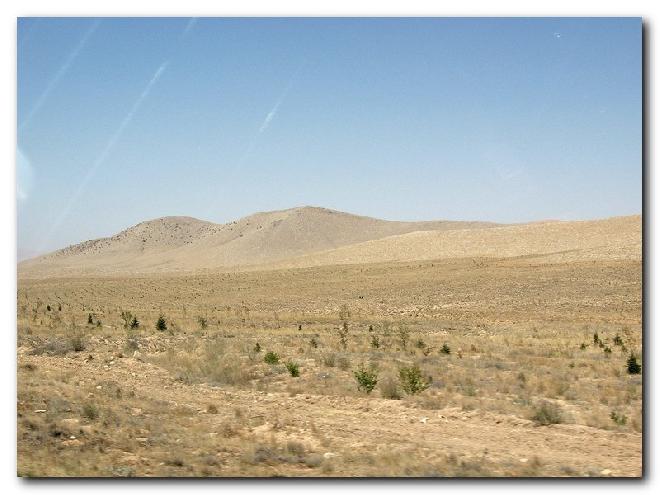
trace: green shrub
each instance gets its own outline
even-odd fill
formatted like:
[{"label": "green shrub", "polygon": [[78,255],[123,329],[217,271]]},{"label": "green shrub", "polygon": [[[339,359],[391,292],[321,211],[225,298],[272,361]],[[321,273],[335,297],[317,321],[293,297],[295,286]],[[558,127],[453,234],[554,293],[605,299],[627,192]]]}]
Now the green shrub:
[{"label": "green shrub", "polygon": [[407,345],[409,337],[409,332],[408,328],[404,326],[400,326],[398,330],[398,333],[399,339],[401,343],[401,347],[404,351],[407,347]]},{"label": "green shrub", "polygon": [[157,330],[162,331],[166,331],[168,327],[165,319],[163,315],[160,315],[157,321],[155,326]]},{"label": "green shrub", "polygon": [[442,353],[447,355],[451,354],[451,350],[447,343],[444,343],[441,349],[441,351]]},{"label": "green shrub", "polygon": [[560,408],[555,404],[545,401],[543,401],[536,409],[531,418],[537,425],[544,425],[559,424],[565,422]]},{"label": "green shrub", "polygon": [[264,358],[264,362],[271,365],[278,364],[280,358],[278,354],[274,352],[270,351],[265,354]]},{"label": "green shrub", "polygon": [[627,361],[627,372],[630,374],[641,374],[642,368],[640,364],[638,363],[637,358],[633,353],[631,353]]},{"label": "green shrub", "polygon": [[593,337],[593,341],[594,345],[598,345],[600,343],[600,339],[598,333],[596,332],[594,332]]},{"label": "green shrub", "polygon": [[130,328],[134,330],[140,327],[140,323],[134,315],[130,322]]},{"label": "green shrub", "polygon": [[619,334],[618,334],[614,337],[613,342],[613,344],[616,345],[621,346],[623,345],[623,341]]},{"label": "green shrub", "polygon": [[299,377],[300,375],[299,369],[299,365],[296,363],[290,361],[285,364],[286,368],[292,377]]},{"label": "green shrub", "polygon": [[354,376],[358,384],[358,390],[364,391],[368,394],[372,392],[378,382],[377,377],[377,373],[373,371],[366,370],[362,364],[357,371],[354,371]]},{"label": "green shrub", "polygon": [[406,393],[410,395],[414,395],[427,389],[430,384],[422,376],[420,368],[416,365],[409,367],[404,367],[399,370],[399,375],[401,386]]},{"label": "green shrub", "polygon": [[132,321],[134,317],[131,312],[125,311],[121,311],[120,316],[120,317],[123,321],[123,324],[124,328],[129,328]]}]

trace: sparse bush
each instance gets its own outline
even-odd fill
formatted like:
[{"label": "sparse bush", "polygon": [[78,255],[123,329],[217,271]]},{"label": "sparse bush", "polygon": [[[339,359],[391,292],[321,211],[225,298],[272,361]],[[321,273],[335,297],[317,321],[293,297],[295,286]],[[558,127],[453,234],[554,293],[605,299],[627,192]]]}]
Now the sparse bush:
[{"label": "sparse bush", "polygon": [[217,406],[213,404],[209,404],[207,407],[207,413],[212,414],[218,414],[219,411],[218,410]]},{"label": "sparse bush", "polygon": [[131,329],[135,330],[135,329],[139,328],[140,324],[140,323],[134,315],[133,318],[131,320],[129,325]]},{"label": "sparse bush", "polygon": [[390,376],[389,376],[380,382],[379,389],[383,398],[394,400],[401,400],[402,396],[399,386],[396,380]]},{"label": "sparse bush", "polygon": [[424,349],[426,345],[424,341],[422,339],[418,339],[415,344],[415,347],[419,349]]},{"label": "sparse bush", "polygon": [[265,354],[264,358],[264,362],[271,365],[278,364],[280,358],[278,354],[274,352],[270,351]]},{"label": "sparse bush", "polygon": [[208,322],[207,319],[201,316],[198,316],[197,321],[199,326],[201,330],[205,330],[208,326]]},{"label": "sparse bush", "polygon": [[371,340],[371,346],[372,348],[377,349],[380,347],[380,340],[378,336],[376,335],[372,335]]},{"label": "sparse bush", "polygon": [[286,363],[285,364],[286,368],[292,377],[299,377],[300,375],[299,369],[299,365],[296,363],[290,361]]},{"label": "sparse bush", "polygon": [[619,334],[618,334],[614,337],[613,342],[613,344],[616,345],[621,346],[623,345],[623,341]]},{"label": "sparse bush", "polygon": [[580,348],[581,350],[585,350],[587,347],[588,346],[584,343],[581,343]]},{"label": "sparse bush", "polygon": [[598,333],[596,332],[594,332],[593,337],[593,341],[594,345],[598,345],[600,343],[600,339]]},{"label": "sparse bush", "polygon": [[90,314],[89,312],[87,321],[88,325],[93,325],[93,316],[91,312]]},{"label": "sparse bush", "polygon": [[344,356],[340,356],[337,360],[337,365],[341,370],[345,371],[349,369],[350,367],[350,361],[348,357]]},{"label": "sparse bush", "polygon": [[358,384],[358,390],[364,391],[368,394],[372,392],[378,382],[377,377],[377,373],[373,371],[366,370],[362,364],[357,371],[354,371],[354,375],[356,380]]},{"label": "sparse bush", "polygon": [[254,347],[253,349],[255,353],[260,353],[261,351],[261,347],[259,343],[260,342],[257,342]]},{"label": "sparse bush", "polygon": [[410,333],[407,327],[401,325],[398,330],[399,339],[401,343],[401,347],[404,351],[407,347],[407,345],[409,337],[409,333]]},{"label": "sparse bush", "polygon": [[74,336],[70,338],[71,347],[74,352],[81,352],[85,350],[86,348],[86,343],[82,335],[79,334]]},{"label": "sparse bush", "polygon": [[406,393],[410,395],[414,395],[423,391],[429,387],[430,383],[423,378],[422,379],[421,369],[416,365],[409,367],[404,367],[399,370],[399,375],[401,386]]},{"label": "sparse bush", "polygon": [[638,363],[637,358],[633,353],[631,353],[627,361],[627,370],[628,374],[641,374],[642,369],[641,364]]},{"label": "sparse bush", "polygon": [[347,346],[347,339],[349,330],[348,326],[348,322],[344,321],[341,328],[339,330],[339,335],[340,343],[343,349],[346,350]]},{"label": "sparse bush", "polygon": [[451,350],[447,343],[443,343],[441,350],[442,353],[447,355],[451,354]]},{"label": "sparse bush", "polygon": [[160,315],[155,325],[156,329],[160,331],[166,331],[168,328],[168,326],[164,316]]},{"label": "sparse bush", "polygon": [[346,304],[342,304],[339,310],[339,319],[345,322],[347,320],[350,318],[350,311],[347,305]]},{"label": "sparse bush", "polygon": [[555,404],[544,400],[536,409],[531,418],[537,425],[544,425],[559,424],[564,422],[563,415],[560,408]]},{"label": "sparse bush", "polygon": [[612,352],[611,348],[609,346],[605,346],[603,350],[606,355],[610,355]]},{"label": "sparse bush", "polygon": [[323,354],[323,364],[327,367],[335,367],[336,363],[336,355],[333,353]]},{"label": "sparse bush", "polygon": [[316,338],[312,337],[309,342],[311,347],[315,349],[318,348],[318,340],[317,342]]}]

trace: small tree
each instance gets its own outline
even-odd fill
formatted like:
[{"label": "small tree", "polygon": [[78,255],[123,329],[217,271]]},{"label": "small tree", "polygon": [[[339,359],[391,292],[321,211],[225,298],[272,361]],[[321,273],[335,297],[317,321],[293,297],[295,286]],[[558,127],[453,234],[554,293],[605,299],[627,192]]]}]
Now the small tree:
[{"label": "small tree", "polygon": [[123,321],[123,325],[125,329],[129,328],[133,317],[132,313],[127,311],[121,311],[120,316],[120,317]]},{"label": "small tree", "polygon": [[627,361],[627,372],[630,374],[641,374],[642,369],[641,364],[638,363],[637,358],[633,353],[631,353]]},{"label": "small tree", "polygon": [[361,365],[357,371],[354,371],[354,376],[358,384],[358,391],[364,391],[368,394],[372,392],[376,385],[378,381],[376,372],[365,369],[363,365]]},{"label": "small tree", "polygon": [[416,365],[409,367],[404,367],[400,369],[399,374],[401,385],[405,392],[410,395],[415,395],[427,389],[430,384],[422,376],[420,368]]},{"label": "small tree", "polygon": [[157,330],[162,331],[166,331],[168,327],[164,316],[161,314],[158,319],[155,326]]}]

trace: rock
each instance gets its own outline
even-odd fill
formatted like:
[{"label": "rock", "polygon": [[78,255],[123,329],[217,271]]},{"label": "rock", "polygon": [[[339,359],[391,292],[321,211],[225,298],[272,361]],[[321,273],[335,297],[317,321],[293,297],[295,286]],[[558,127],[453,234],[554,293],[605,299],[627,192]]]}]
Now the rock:
[{"label": "rock", "polygon": [[609,469],[605,469],[601,471],[600,474],[604,476],[608,476],[613,472]]},{"label": "rock", "polygon": [[141,353],[137,350],[133,353],[133,358],[137,360],[142,362],[143,361],[143,357]]},{"label": "rock", "polygon": [[80,420],[76,418],[67,418],[61,420],[61,424],[68,427],[76,427],[80,424]]},{"label": "rock", "polygon": [[45,409],[38,409],[33,412],[35,413],[44,413],[48,411]]},{"label": "rock", "polygon": [[522,463],[527,463],[528,461],[528,459],[526,458],[521,458],[518,460]]},{"label": "rock", "polygon": [[80,427],[80,432],[86,435],[90,435],[94,433],[94,430],[92,426],[90,425],[84,425]]},{"label": "rock", "polygon": [[420,423],[426,424],[428,420],[428,417],[423,417],[420,419]]},{"label": "rock", "polygon": [[337,456],[337,454],[332,452],[327,452],[323,454],[324,459],[329,459],[333,458]]},{"label": "rock", "polygon": [[140,408],[132,408],[131,411],[131,415],[134,416],[138,416],[142,414],[142,409]]},{"label": "rock", "polygon": [[82,443],[80,440],[73,438],[75,439],[72,439],[64,440],[62,443],[63,446],[70,447],[78,447],[82,445]]}]

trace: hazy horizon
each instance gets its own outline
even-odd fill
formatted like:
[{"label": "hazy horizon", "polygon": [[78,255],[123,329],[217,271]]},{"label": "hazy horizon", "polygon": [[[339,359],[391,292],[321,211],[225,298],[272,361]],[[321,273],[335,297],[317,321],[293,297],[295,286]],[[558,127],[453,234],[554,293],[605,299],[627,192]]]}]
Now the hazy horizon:
[{"label": "hazy horizon", "polygon": [[90,239],[104,237],[148,219],[181,214],[222,224],[257,212],[311,205],[389,220],[474,220],[513,223],[550,219],[581,220],[642,213],[642,170],[641,20],[637,18],[350,19],[78,18],[20,18],[17,27],[18,93],[17,152],[18,260]]}]

